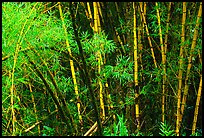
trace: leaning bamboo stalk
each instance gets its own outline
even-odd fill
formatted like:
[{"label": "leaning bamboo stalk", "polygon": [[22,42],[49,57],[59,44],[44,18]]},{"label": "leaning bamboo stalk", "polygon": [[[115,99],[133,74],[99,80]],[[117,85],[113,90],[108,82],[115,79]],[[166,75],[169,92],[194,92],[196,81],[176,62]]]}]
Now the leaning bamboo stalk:
[{"label": "leaning bamboo stalk", "polygon": [[202,84],[202,76],[201,74],[200,81],[197,97],[196,104],[195,106],[194,117],[192,129],[192,134],[195,133],[196,126],[198,113],[199,105],[201,96]]},{"label": "leaning bamboo stalk", "polygon": [[39,121],[35,121],[37,122],[31,126],[23,131],[23,133],[27,133],[28,132],[32,129],[35,128],[36,125],[41,126],[39,124],[43,122],[45,120],[49,118],[49,117],[57,112],[58,112],[57,108],[56,110],[52,112],[46,117]]},{"label": "leaning bamboo stalk", "polygon": [[[83,7],[85,12],[85,14],[88,19],[90,23],[90,27],[91,26],[91,22],[92,18],[90,18],[90,14],[89,14],[88,10],[87,10],[85,5],[84,2],[80,2],[80,3]],[[88,2],[87,1],[87,3],[88,3]],[[87,5],[87,7],[88,7],[88,6]],[[90,8],[90,7],[89,6],[89,8]]]},{"label": "leaning bamboo stalk", "polygon": [[116,31],[116,27],[114,27],[114,30],[117,37],[118,42],[119,42],[122,49],[122,51],[125,55],[126,54],[125,47],[124,49],[123,43],[119,34],[117,30]]},{"label": "leaning bamboo stalk", "polygon": [[[116,29],[116,27],[112,27],[114,32],[116,32],[114,34],[118,43],[120,44],[122,51],[121,50],[122,54],[124,54],[125,56],[126,52],[125,49],[123,45],[124,45],[118,32]],[[111,14],[108,14],[109,18],[113,17],[113,13],[110,11],[109,13]],[[110,24],[113,24],[112,20],[110,20]]]},{"label": "leaning bamboo stalk", "polygon": [[200,19],[202,15],[202,2],[200,2],[200,5],[197,18],[196,25],[194,29],[194,34],[191,47],[189,59],[188,57],[188,63],[186,75],[185,81],[184,92],[182,99],[181,111],[180,122],[181,123],[184,111],[184,107],[185,107],[186,100],[188,93],[188,85],[190,70],[192,66],[192,58],[194,55],[193,56],[194,48],[195,48],[198,35],[198,31],[200,23]]},{"label": "leaning bamboo stalk", "polygon": [[18,56],[19,51],[21,47],[21,43],[23,42],[23,39],[28,31],[32,25],[30,24],[28,27],[27,31],[24,34],[25,27],[31,15],[34,11],[35,10],[36,10],[35,8],[38,3],[38,1],[33,7],[28,15],[27,20],[26,18],[25,22],[22,27],[21,31],[19,35],[20,36],[17,41],[17,44],[15,49],[14,58],[12,71],[11,78],[11,86],[10,90],[11,94],[10,93],[11,97],[10,101],[11,103],[11,108],[12,124],[12,135],[15,135],[16,129],[15,125],[16,123],[16,117],[14,109],[14,98],[16,94],[15,90],[14,89],[15,85],[14,87],[15,70]]},{"label": "leaning bamboo stalk", "polygon": [[68,125],[70,129],[72,132],[72,127],[68,120],[68,119],[62,107],[60,101],[59,103],[59,98],[57,97],[56,92],[53,91],[50,86],[46,79],[44,77],[42,73],[38,68],[34,62],[35,61],[32,61],[27,53],[23,51],[26,56],[27,58],[28,56],[28,59],[31,65],[33,65],[33,66],[35,70],[35,71],[41,79],[46,87],[49,93],[57,106],[58,110],[59,108],[60,115],[67,125],[67,127]]},{"label": "leaning bamboo stalk", "polygon": [[146,19],[144,15],[144,13],[142,9],[143,8],[139,6],[142,16],[146,30],[147,35],[149,44],[150,46],[151,51],[154,64],[157,69],[157,65],[156,58],[155,57],[153,48],[151,40],[149,33],[149,31],[147,25]]},{"label": "leaning bamboo stalk", "polygon": [[[29,85],[28,83],[31,95],[33,106],[34,109],[36,122],[38,122],[38,117],[37,112],[36,105],[33,93],[32,88],[30,82]],[[40,127],[38,124],[38,134],[40,135],[41,132]]]},{"label": "leaning bamboo stalk", "polygon": [[[98,127],[97,121],[93,124],[95,125],[92,125],[90,129],[83,135],[85,136],[91,136],[97,131]],[[105,117],[107,118],[103,121],[102,122],[103,125],[107,123],[108,121],[112,116],[111,114],[109,117]]]},{"label": "leaning bamboo stalk", "polygon": [[[73,63],[73,60],[70,59],[70,64],[72,76],[73,81],[74,85],[75,95],[76,93],[77,104],[78,114],[79,120],[82,126],[83,119],[82,121],[81,111],[80,113],[81,110],[80,107],[80,102],[79,102],[80,100],[78,91],[78,87],[75,75],[75,71]],[[70,56],[72,56],[71,50],[68,40],[68,36],[64,21],[64,19],[60,3],[59,4],[59,10],[61,19],[63,23],[62,26],[64,30],[65,34],[67,48]]]},{"label": "leaning bamboo stalk", "polygon": [[95,122],[93,126],[83,135],[86,136],[90,136],[91,134],[91,133],[95,132],[95,131],[97,127],[97,122]]},{"label": "leaning bamboo stalk", "polygon": [[175,131],[178,137],[179,135],[179,129],[180,113],[180,107],[181,97],[182,81],[182,74],[183,70],[182,72],[183,60],[183,53],[185,38],[185,28],[186,12],[186,2],[183,2],[183,9],[182,24],[181,40],[180,54],[179,57],[180,57],[179,62],[179,67],[178,82],[178,87],[177,102],[177,116],[176,127],[176,131]]},{"label": "leaning bamboo stalk", "polygon": [[[56,92],[54,93],[57,98],[62,104],[60,105],[62,105],[63,109],[68,116],[71,122],[71,123],[73,126],[75,130],[75,134],[72,135],[76,135],[78,134],[78,130],[75,122],[74,121],[73,117],[72,116],[69,108],[64,97],[60,91],[59,87],[57,86],[57,82],[55,81],[54,76],[51,72],[52,71],[48,70],[48,74],[50,77],[51,81],[55,88]],[[46,62],[41,58],[38,52],[34,49],[31,50],[35,53],[36,53],[39,58],[42,62],[44,66],[48,68],[48,66]],[[79,100],[78,98],[77,100]],[[82,123],[81,121],[80,123]]]}]

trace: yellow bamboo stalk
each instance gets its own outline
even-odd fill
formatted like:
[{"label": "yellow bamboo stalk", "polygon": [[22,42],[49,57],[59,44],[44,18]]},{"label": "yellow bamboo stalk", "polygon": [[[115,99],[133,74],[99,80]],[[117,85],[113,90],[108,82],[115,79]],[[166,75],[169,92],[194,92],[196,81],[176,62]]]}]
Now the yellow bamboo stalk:
[{"label": "yellow bamboo stalk", "polygon": [[170,3],[169,1],[168,11],[166,23],[166,27],[165,40],[164,44],[165,48],[164,50],[165,54],[166,57],[167,50],[167,46],[168,34],[169,23],[170,17],[171,1]]},{"label": "yellow bamboo stalk", "polygon": [[[138,27],[138,45],[139,53],[138,51],[139,55],[139,58],[141,69],[142,72],[144,69],[142,59],[142,52],[143,48],[142,39],[141,33],[142,35],[141,31],[142,33],[142,21]],[[141,73],[141,81],[144,81],[144,77]]]},{"label": "yellow bamboo stalk", "polygon": [[[157,16],[159,29],[160,43],[161,46],[162,60],[163,76],[162,85],[162,95],[163,93],[162,98],[162,122],[164,122],[165,118],[165,93],[166,77],[166,68],[165,63],[166,65],[165,53],[163,43],[162,33],[161,24],[159,10],[157,7],[156,12],[157,10]],[[156,1],[155,5],[158,6],[158,4]]]},{"label": "yellow bamboo stalk", "polygon": [[201,95],[202,90],[201,92],[202,88],[202,76],[201,74],[200,81],[197,97],[196,104],[195,106],[194,117],[192,129],[192,134],[196,133],[195,132],[197,120],[199,106]]},{"label": "yellow bamboo stalk", "polygon": [[90,6],[89,2],[87,2],[87,6],[90,19],[92,19],[92,16]]},{"label": "yellow bamboo stalk", "polygon": [[[143,20],[142,15],[139,8],[138,9],[138,10],[140,17],[142,29],[141,28],[142,32],[142,37],[144,40],[144,30],[145,26]],[[139,3],[140,7],[140,9],[141,7],[144,12],[144,16],[145,16],[145,13],[146,9],[143,9],[147,7],[144,7],[143,7],[143,4],[142,2]],[[144,3],[144,6],[146,5]],[[138,38],[139,40],[139,37]],[[145,11],[144,11],[144,10],[145,10]]]},{"label": "yellow bamboo stalk", "polygon": [[94,12],[94,33],[98,33],[99,32],[98,29],[98,12],[97,3],[95,2],[93,2]]},{"label": "yellow bamboo stalk", "polygon": [[[164,41],[164,51],[165,61],[166,59],[167,48],[168,34],[169,24],[170,16],[171,2],[169,2],[168,9],[168,11],[166,23],[166,29]],[[168,95],[168,91],[166,91],[166,95]],[[166,101],[168,100],[166,97]],[[165,103],[167,104],[168,102]],[[167,61],[166,60],[166,62],[167,62]],[[165,65],[166,67],[166,64]],[[170,119],[170,116],[169,117]]]},{"label": "yellow bamboo stalk", "polygon": [[[142,39],[144,39],[144,23],[142,17],[142,15],[139,8],[138,9],[138,10],[140,18],[140,22],[138,28],[138,46],[139,52],[138,50],[139,56],[139,58],[141,69],[142,72],[144,70],[142,60],[142,52],[143,48]],[[141,81],[144,81],[145,79],[143,75],[141,73]],[[140,4],[139,2],[141,8],[142,7],[143,7],[141,2]]]},{"label": "yellow bamboo stalk", "polygon": [[144,16],[146,16],[146,8],[147,2],[144,2]]},{"label": "yellow bamboo stalk", "polygon": [[[102,118],[105,119],[105,112],[103,96],[103,89],[101,81],[99,81],[99,83],[100,89],[99,87],[100,95],[100,100],[102,112]],[[106,61],[105,58],[105,53],[103,54],[103,58],[102,57],[101,53],[99,52],[98,64],[99,62],[98,70],[99,74],[101,69],[101,68],[100,66],[106,63],[104,62]],[[103,17],[100,6],[100,2],[97,2],[98,9],[98,13],[99,12],[102,19],[102,21],[104,24]],[[97,24],[98,22],[98,29],[99,33],[101,32],[101,28],[99,16],[98,17],[97,21],[98,20]],[[107,96],[107,101],[108,99],[110,107],[109,105],[108,108],[108,109],[110,112],[111,100],[110,96],[111,95]],[[108,88],[108,84],[106,80],[105,85],[105,89],[107,90]],[[104,50],[104,46],[102,43],[100,46],[102,50]],[[104,76],[105,78],[105,73],[103,74]],[[113,117],[115,118],[115,114]],[[104,59],[105,60],[101,60],[103,59]],[[108,95],[108,93],[106,94]]]},{"label": "yellow bamboo stalk", "polygon": [[120,34],[119,36],[117,29],[116,31],[116,27],[114,27],[114,28],[118,41],[120,44],[122,48],[124,54],[126,54],[126,52],[124,48],[123,43],[120,37]]},{"label": "yellow bamboo stalk", "polygon": [[[73,63],[73,60],[70,59],[69,62],[70,60],[70,65],[71,69],[72,77],[74,85],[75,94],[76,94],[77,104],[78,114],[80,123],[81,125],[83,121],[82,119],[80,106],[80,102],[79,102],[80,100],[78,91],[78,87],[75,75],[75,71]],[[68,36],[64,21],[64,19],[60,3],[59,1],[59,6],[60,16],[63,23],[62,25],[65,33],[66,43],[68,51],[70,56],[72,56],[71,50],[68,40]]]},{"label": "yellow bamboo stalk", "polygon": [[[85,6],[84,2],[80,2],[80,3],[84,8],[86,17],[90,20],[90,16],[88,11]],[[87,5],[87,7],[88,7],[88,6]],[[90,7],[89,6],[89,8],[90,8]]]},{"label": "yellow bamboo stalk", "polygon": [[74,60],[70,60],[71,71],[73,80],[75,93],[76,95],[77,102],[77,106],[79,118],[80,123],[82,124],[82,119],[81,112],[80,109],[81,111],[80,104],[80,100],[78,90],[78,88],[75,75],[75,71],[73,61]]},{"label": "yellow bamboo stalk", "polygon": [[189,59],[188,57],[188,63],[186,75],[185,81],[184,92],[182,99],[181,112],[180,119],[180,123],[181,123],[184,111],[184,109],[185,105],[188,92],[188,80],[190,72],[190,70],[192,66],[192,58],[194,55],[193,56],[194,48],[195,48],[198,34],[198,30],[200,23],[200,19],[202,15],[202,2],[200,2],[200,5],[197,18],[196,25],[194,29],[194,34],[191,47]]},{"label": "yellow bamboo stalk", "polygon": [[119,17],[120,17],[119,13],[119,9],[116,1],[115,3],[116,9],[118,16]]},{"label": "yellow bamboo stalk", "polygon": [[[111,97],[110,93],[107,94],[107,99],[109,107],[108,105],[109,111],[113,110],[111,111],[113,111],[114,108],[113,107],[112,100],[111,102]],[[116,121],[116,117],[114,113],[113,116],[114,121]],[[106,87],[108,87],[108,83],[106,83]]]},{"label": "yellow bamboo stalk", "polygon": [[[29,85],[28,83],[31,94],[32,101],[35,114],[36,123],[37,121],[38,123],[38,118],[36,106],[34,96],[32,92],[33,92],[31,86],[30,82]],[[39,136],[41,132],[40,128],[40,125],[38,125],[38,132]]]},{"label": "yellow bamboo stalk", "polygon": [[92,23],[93,19],[92,16],[89,2],[87,2],[88,14],[89,14],[90,24],[91,27],[94,31],[93,21]]},{"label": "yellow bamboo stalk", "polygon": [[99,10],[98,6],[99,4],[98,3],[100,2],[95,3],[97,4],[97,10],[98,8],[97,15],[97,21],[98,25],[97,23],[98,27],[98,33],[102,32],[101,31],[101,25],[99,15]]},{"label": "yellow bamboo stalk", "polygon": [[[101,30],[100,22],[99,18],[99,14],[97,2],[93,2],[94,12],[94,33],[98,33],[99,34]],[[100,112],[102,120],[106,119],[105,118],[105,110],[104,106],[103,93],[103,88],[101,80],[100,79],[98,80],[99,86],[99,92],[100,102],[101,112]],[[98,72],[100,75],[101,68],[101,64],[103,64],[102,59],[102,57],[100,51],[97,51],[96,56],[97,56],[98,64]]]},{"label": "yellow bamboo stalk", "polygon": [[100,2],[97,2],[98,10],[99,13],[101,17],[103,24],[104,22],[104,21],[101,9]]},{"label": "yellow bamboo stalk", "polygon": [[153,60],[154,62],[155,67],[157,68],[157,64],[156,59],[155,57],[153,48],[151,40],[148,29],[146,19],[144,15],[144,13],[141,7],[139,6],[143,19],[146,30],[147,35],[149,44],[150,46],[151,51]]},{"label": "yellow bamboo stalk", "polygon": [[[101,80],[99,80],[99,87],[100,85],[99,89],[100,101],[101,111],[102,109],[101,115],[103,121],[105,118],[105,111],[104,104],[103,100],[104,102],[103,97],[103,88]],[[98,73],[100,73],[101,69],[101,65],[100,67],[101,63],[101,58],[98,58],[98,65],[99,63],[98,68]]]},{"label": "yellow bamboo stalk", "polygon": [[133,30],[134,34],[134,76],[135,94],[136,101],[135,106],[136,116],[137,124],[137,128],[140,129],[139,127],[140,127],[139,112],[139,101],[138,96],[139,98],[139,93],[138,89],[136,89],[138,86],[138,61],[137,50],[138,52],[137,39],[136,24],[136,7],[135,2],[133,2],[134,16],[134,26]]},{"label": "yellow bamboo stalk", "polygon": [[[11,97],[10,101],[11,103],[11,108],[12,124],[12,135],[15,135],[16,130],[15,126],[16,120],[16,118],[14,110],[14,96],[16,96],[15,90],[14,87],[15,87],[14,84],[14,74],[17,61],[19,51],[21,47],[21,42],[22,44],[23,39],[25,36],[27,32],[27,31],[24,34],[25,27],[27,23],[29,18],[35,9],[35,8],[38,3],[38,1],[33,7],[30,12],[26,20],[25,21],[24,25],[22,27],[17,43],[14,55],[14,61],[12,70],[11,79],[11,86],[10,90],[11,94],[10,93]],[[30,24],[27,30],[32,26]]]},{"label": "yellow bamboo stalk", "polygon": [[181,40],[181,44],[182,44],[180,48],[180,52],[179,67],[178,82],[178,87],[177,102],[177,116],[176,127],[176,131],[175,131],[177,136],[179,136],[179,129],[180,113],[180,107],[181,97],[182,81],[182,74],[183,70],[182,72],[183,60],[183,51],[184,47],[183,43],[185,42],[185,28],[186,12],[186,2],[183,2],[183,9],[182,24]]},{"label": "yellow bamboo stalk", "polygon": [[[113,27],[115,34],[116,38],[114,38],[114,40],[117,39],[115,40],[119,42],[122,49],[122,51],[125,55],[126,53],[126,52],[124,48],[123,43],[121,39],[119,34],[118,33],[116,29],[116,27]],[[114,16],[113,15],[111,11],[109,16],[109,12],[108,15],[110,18]],[[111,23],[112,23],[112,22],[111,21]]]},{"label": "yellow bamboo stalk", "polygon": [[[119,10],[117,2],[115,2],[116,9],[119,20],[121,18],[119,12]],[[126,41],[125,36],[123,33],[122,36],[125,44]],[[121,29],[124,30],[123,26],[124,25],[120,24]],[[120,39],[120,41],[121,41],[121,40]],[[121,44],[121,43],[120,42],[120,44]]]}]

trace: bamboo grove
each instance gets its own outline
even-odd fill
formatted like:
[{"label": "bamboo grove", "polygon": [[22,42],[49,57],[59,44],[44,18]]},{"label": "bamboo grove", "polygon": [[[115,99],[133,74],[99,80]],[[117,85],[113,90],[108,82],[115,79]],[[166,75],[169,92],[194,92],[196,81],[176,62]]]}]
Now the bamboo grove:
[{"label": "bamboo grove", "polygon": [[2,135],[23,136],[103,136],[175,136],[202,135],[202,19],[202,2],[2,2]]}]

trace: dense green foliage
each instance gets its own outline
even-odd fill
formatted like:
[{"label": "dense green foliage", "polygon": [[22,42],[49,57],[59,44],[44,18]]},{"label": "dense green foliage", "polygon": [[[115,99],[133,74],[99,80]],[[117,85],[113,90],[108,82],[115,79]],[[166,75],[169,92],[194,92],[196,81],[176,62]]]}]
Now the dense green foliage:
[{"label": "dense green foliage", "polygon": [[[75,123],[78,131],[77,135],[83,135],[92,127],[96,120],[96,115],[94,112],[94,105],[85,78],[89,76],[98,107],[100,109],[99,85],[98,80],[102,82],[104,94],[104,101],[107,120],[103,123],[103,135],[108,136],[174,136],[176,120],[178,76],[178,69],[179,54],[181,43],[181,29],[182,3],[178,2],[173,3],[172,7],[168,37],[168,44],[166,57],[167,77],[165,107],[165,122],[161,123],[162,110],[161,106],[162,86],[162,81],[163,69],[154,67],[146,32],[142,41],[143,49],[138,52],[142,54],[142,61],[138,64],[140,117],[141,121],[141,129],[139,130],[134,127],[136,122],[132,117],[135,113],[134,73],[133,72],[134,65],[133,54],[133,17],[132,2],[122,2],[117,4],[121,13],[117,13],[114,2],[102,2],[104,8],[102,8],[103,22],[101,16],[101,25],[102,31],[98,34],[94,33],[86,16],[85,9],[88,8],[79,2],[71,3],[65,2],[61,3],[63,15],[67,33],[66,37],[61,18],[58,3],[14,2],[4,2],[2,5],[2,135],[7,135],[34,136],[38,135],[45,136],[54,136],[58,135],[63,136],[73,135]],[[198,34],[196,46],[193,54],[192,65],[189,80],[189,90],[180,132],[181,135],[191,135],[195,105],[199,86],[200,74],[202,75],[202,63],[200,63],[200,55],[202,57],[202,24],[198,29]],[[154,3],[148,2],[146,9],[146,18],[150,34],[155,52],[155,56],[159,66],[162,66],[161,57],[161,53],[157,47],[160,47],[156,9],[160,7],[162,32],[164,37],[166,30],[167,9],[168,3],[159,3],[157,8]],[[186,37],[183,61],[183,80],[184,82],[195,26],[200,2],[187,2]],[[81,42],[88,71],[88,76],[84,71],[84,67],[82,58],[73,28],[73,23],[71,19],[69,3],[73,5],[73,10],[76,15],[76,21],[77,31]],[[202,135],[202,97],[198,115],[196,131],[193,135]],[[72,72],[69,59],[73,60],[80,101],[77,100],[74,87]],[[63,118],[58,106],[61,106],[63,111],[70,114],[67,122]],[[83,123],[80,123],[77,105],[78,101],[81,105],[81,112]],[[97,60],[97,52],[101,53],[104,64],[100,64]],[[122,47],[115,34],[114,26],[123,42]],[[67,39],[72,53],[72,58],[69,53],[66,41]],[[97,72],[99,64],[101,68],[101,72]],[[139,14],[137,18],[139,25],[140,19]],[[112,100],[109,101],[108,93]],[[57,99],[61,105],[57,105]],[[110,109],[110,101],[113,107]],[[66,105],[62,103],[65,99]],[[64,97],[60,97],[59,92]],[[55,101],[53,95],[57,97]],[[74,118],[72,123],[70,118]],[[93,5],[91,9],[93,14]],[[103,45],[104,49],[99,46]]]}]

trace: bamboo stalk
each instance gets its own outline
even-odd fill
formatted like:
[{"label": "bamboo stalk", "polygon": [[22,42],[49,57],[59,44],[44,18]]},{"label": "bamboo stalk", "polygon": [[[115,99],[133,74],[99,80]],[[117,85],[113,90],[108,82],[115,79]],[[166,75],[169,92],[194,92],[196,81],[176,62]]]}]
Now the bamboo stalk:
[{"label": "bamboo stalk", "polygon": [[88,1],[87,3],[88,13],[90,21],[90,25],[93,30],[94,30],[94,24],[93,26],[94,22],[93,24],[93,18],[91,12],[90,5]]},{"label": "bamboo stalk", "polygon": [[193,124],[192,129],[192,134],[196,133],[195,132],[197,120],[199,106],[201,95],[202,90],[201,92],[202,88],[202,76],[201,74],[200,81],[200,82],[198,90],[197,98],[195,107],[194,116]]},{"label": "bamboo stalk", "polygon": [[154,64],[157,69],[157,64],[156,59],[154,53],[153,47],[152,44],[149,33],[147,25],[146,19],[144,15],[144,13],[142,9],[143,8],[139,6],[143,19],[146,30],[147,35],[149,44],[150,46],[151,51]]},{"label": "bamboo stalk", "polygon": [[136,101],[135,106],[136,118],[137,124],[137,128],[140,129],[139,126],[140,128],[139,112],[139,101],[138,96],[139,98],[138,79],[138,54],[137,56],[138,48],[137,41],[137,37],[136,26],[137,28],[136,21],[136,7],[135,2],[133,2],[134,16],[134,26],[133,30],[134,34],[134,84],[135,88],[134,86],[135,96]]},{"label": "bamboo stalk", "polygon": [[[101,9],[100,2],[97,2],[98,10],[99,13],[103,23],[104,23],[104,20],[103,15]],[[99,17],[99,16],[98,15],[98,17]]]},{"label": "bamboo stalk", "polygon": [[[180,56],[179,63],[179,67],[178,82],[178,87],[177,102],[177,116],[176,127],[176,131],[175,131],[178,137],[179,135],[179,131],[180,111],[181,94],[182,84],[182,74],[183,70],[182,72],[183,68],[182,70],[183,62],[183,54],[184,44],[182,44],[180,48],[180,53],[179,58]],[[181,40],[181,43],[184,43],[185,41],[185,28],[186,12],[186,2],[183,2],[183,9],[182,24]]]},{"label": "bamboo stalk", "polygon": [[[74,85],[75,94],[76,94],[77,103],[78,115],[81,126],[82,126],[83,122],[81,114],[80,102],[79,102],[80,100],[78,91],[78,87],[76,79],[74,66],[73,64],[73,60],[70,59],[69,62],[70,60],[70,65],[71,69],[72,77]],[[67,32],[64,21],[64,19],[60,3],[59,2],[59,6],[60,16],[63,23],[62,26],[64,30],[66,41],[67,48],[70,56],[72,56],[70,45],[69,45]]]},{"label": "bamboo stalk", "polygon": [[166,22],[166,26],[165,39],[164,43],[165,49],[164,50],[166,56],[167,50],[167,44],[168,36],[169,24],[170,16],[171,2],[169,2],[168,11],[167,19]]},{"label": "bamboo stalk", "polygon": [[28,58],[31,65],[33,65],[34,68],[38,75],[41,79],[46,87],[52,98],[57,106],[57,107],[59,110],[61,116],[64,121],[66,122],[67,126],[69,126],[69,127],[72,132],[72,127],[68,120],[64,111],[62,107],[60,101],[59,103],[59,98],[57,96],[55,92],[54,93],[46,79],[44,77],[42,73],[38,68],[34,62],[34,61],[31,60],[28,54],[24,52],[24,53]]},{"label": "bamboo stalk", "polygon": [[[166,65],[165,65],[166,63],[165,52],[163,44],[162,32],[160,18],[159,10],[157,7],[156,12],[157,10],[157,16],[159,29],[160,43],[161,47],[162,59],[162,63],[163,75],[162,79],[163,77],[162,82],[162,95],[163,93],[162,98],[162,122],[164,122],[165,118],[165,93],[166,77]],[[155,5],[158,6],[158,4],[156,1]]]},{"label": "bamboo stalk", "polygon": [[[101,30],[99,15],[99,11],[97,2],[93,2],[94,12],[94,33],[98,34],[102,31]],[[100,106],[101,108],[101,117],[103,121],[105,118],[105,110],[104,105],[103,92],[103,88],[102,83],[100,79],[98,79],[99,89]],[[103,63],[101,53],[100,51],[97,51],[96,56],[97,56],[98,64],[98,71],[99,75],[101,71],[101,65],[103,65]],[[95,46],[97,47],[101,47],[100,44],[99,46]]]},{"label": "bamboo stalk", "polygon": [[202,2],[200,2],[200,5],[197,17],[196,25],[194,29],[194,34],[191,47],[189,59],[188,57],[188,63],[186,75],[185,81],[184,92],[182,99],[181,112],[180,119],[180,123],[181,123],[184,111],[184,107],[185,107],[186,100],[188,93],[188,85],[190,70],[192,66],[192,57],[194,56],[193,51],[194,53],[194,48],[195,48],[198,35],[198,30],[200,23],[200,19],[202,15]]},{"label": "bamboo stalk", "polygon": [[11,97],[10,101],[11,103],[11,108],[12,124],[12,135],[15,135],[16,129],[15,127],[16,119],[14,108],[14,96],[16,96],[16,93],[14,89],[15,85],[14,87],[14,77],[15,79],[14,74],[16,65],[19,51],[21,47],[21,42],[22,44],[23,39],[25,36],[28,30],[30,29],[31,25],[31,23],[28,27],[27,31],[24,34],[25,27],[28,21],[28,20],[33,12],[34,12],[35,8],[38,3],[38,1],[33,7],[30,12],[28,16],[25,21],[25,22],[22,27],[21,31],[19,35],[19,37],[17,41],[17,44],[15,50],[14,59],[12,71],[11,78],[11,86],[10,90],[11,94],[10,93]]},{"label": "bamboo stalk", "polygon": [[[28,83],[31,94],[32,101],[35,114],[36,123],[37,121],[38,123],[38,119],[36,106],[34,96],[32,92],[33,92],[31,86],[30,82],[29,85]],[[40,127],[38,124],[38,132],[39,136],[41,132]]]},{"label": "bamboo stalk", "polygon": [[[54,92],[56,98],[57,96],[57,99],[60,99],[58,100],[62,102],[60,103],[63,108],[63,109],[66,113],[68,116],[71,122],[71,123],[73,126],[75,130],[75,134],[74,132],[73,135],[77,135],[78,134],[78,130],[75,122],[74,121],[73,117],[72,116],[69,108],[67,104],[65,99],[59,89],[53,75],[49,69],[48,71],[48,75],[50,76],[52,84],[53,84],[56,90],[55,94]],[[35,49],[31,49],[35,52],[33,53],[36,53],[39,58],[40,56],[40,59],[43,63],[44,66],[48,68],[48,67],[47,63],[43,60]]]},{"label": "bamboo stalk", "polygon": [[75,21],[75,17],[73,13],[72,6],[72,5],[73,4],[69,3],[70,12],[71,14],[72,24],[74,32],[75,37],[79,50],[80,55],[82,59],[83,66],[84,72],[87,76],[86,78],[85,76],[85,80],[88,88],[90,92],[90,94],[93,104],[96,117],[96,118],[98,125],[99,131],[99,135],[101,135],[102,137],[103,131],[103,130],[100,117],[97,104],[96,99],[94,95],[94,94],[91,84],[91,79],[89,75],[86,63],[84,56],[84,51],[83,51],[81,42],[80,42],[76,26]]},{"label": "bamboo stalk", "polygon": [[[117,10],[118,19],[122,19],[121,18],[118,6],[117,2],[115,2],[116,12]],[[126,42],[125,35],[123,33],[122,35],[124,42],[123,40],[124,44]],[[120,24],[121,29],[124,30],[124,28],[122,24]]]}]

